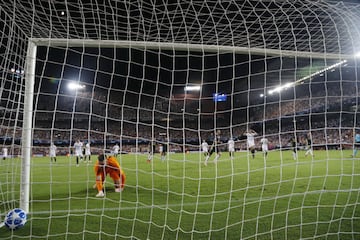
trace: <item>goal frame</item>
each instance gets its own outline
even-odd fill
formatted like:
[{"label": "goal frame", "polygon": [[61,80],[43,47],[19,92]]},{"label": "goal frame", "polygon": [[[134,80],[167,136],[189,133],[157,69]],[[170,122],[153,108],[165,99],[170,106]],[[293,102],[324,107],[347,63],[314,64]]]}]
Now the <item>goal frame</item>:
[{"label": "goal frame", "polygon": [[47,46],[51,47],[55,46],[78,47],[129,48],[146,49],[177,50],[199,52],[209,52],[241,54],[268,56],[295,57],[304,58],[340,60],[341,61],[356,58],[356,55],[310,52],[273,49],[252,48],[232,46],[212,45],[195,44],[151,42],[143,41],[99,40],[84,39],[34,38],[29,38],[28,43],[26,56],[25,71],[24,115],[22,130],[22,144],[21,148],[22,154],[21,173],[20,196],[20,206],[24,211],[29,212],[30,194],[30,168],[32,152],[33,101],[34,97],[35,75],[37,46]]}]

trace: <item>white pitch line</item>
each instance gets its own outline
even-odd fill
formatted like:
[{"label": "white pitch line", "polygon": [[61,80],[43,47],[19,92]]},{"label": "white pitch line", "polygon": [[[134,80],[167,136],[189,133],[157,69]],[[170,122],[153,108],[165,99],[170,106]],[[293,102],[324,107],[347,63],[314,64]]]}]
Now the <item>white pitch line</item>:
[{"label": "white pitch line", "polygon": [[[173,207],[189,206],[193,206],[197,203],[191,202],[192,203],[174,204],[153,205],[139,206],[130,207],[110,208],[90,208],[85,211],[82,209],[70,209],[72,210],[67,209],[50,211],[45,211],[31,212],[28,214],[37,215],[44,214],[48,215],[51,213],[55,214],[58,213],[75,213],[94,212],[117,211],[130,211],[138,209],[164,208]],[[245,199],[231,200],[232,207],[235,203],[241,204],[246,203],[250,204],[254,202],[270,200],[280,199],[284,197],[291,197],[286,195],[284,196],[277,196],[257,198],[247,198]],[[327,192],[335,192],[332,190],[317,190],[315,191],[307,192],[307,194],[317,194]],[[200,202],[196,205],[200,206],[207,205],[211,206],[214,205],[214,201],[209,201],[205,202]],[[222,201],[216,201],[215,204],[222,204],[229,203],[229,201],[224,200]],[[299,195],[303,195],[303,193],[299,193],[291,195],[293,196]],[[357,191],[357,189],[350,189],[350,191]],[[99,198],[98,200],[103,200],[103,198]]]},{"label": "white pitch line", "polygon": [[[112,211],[118,211],[119,209],[122,211],[132,210],[139,209],[163,208],[171,207],[190,206],[194,206],[194,202],[191,203],[177,204],[152,205],[142,206],[127,207],[113,208],[95,208],[87,209],[86,212],[93,212]],[[72,213],[83,213],[85,209],[73,209],[69,211],[69,209],[64,209],[64,210],[44,211],[32,212],[28,214],[37,215],[41,214],[58,213],[65,213],[63,212]],[[213,201],[210,201],[206,202],[199,202],[198,205],[213,205],[214,203]],[[232,200],[231,203],[244,203],[243,199],[239,200]],[[249,199],[245,199],[250,202],[259,200],[259,198],[247,198]],[[216,201],[216,204],[220,204],[227,203],[230,201]],[[270,198],[261,198],[265,200],[268,199],[272,199]],[[103,199],[98,199],[101,200]]]}]

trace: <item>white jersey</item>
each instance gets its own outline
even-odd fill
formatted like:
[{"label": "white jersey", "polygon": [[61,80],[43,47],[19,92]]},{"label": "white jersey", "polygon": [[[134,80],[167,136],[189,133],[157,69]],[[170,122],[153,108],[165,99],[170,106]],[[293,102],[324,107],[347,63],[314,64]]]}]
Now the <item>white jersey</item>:
[{"label": "white jersey", "polygon": [[91,155],[90,144],[88,143],[86,143],[85,148],[85,156],[90,156]]},{"label": "white jersey", "polygon": [[7,158],[8,156],[8,149],[7,148],[3,148],[2,150],[3,158]]},{"label": "white jersey", "polygon": [[163,151],[163,145],[160,145],[159,148],[159,152],[162,153]]},{"label": "white jersey", "polygon": [[117,145],[113,146],[113,152],[114,154],[118,154],[120,149],[119,145],[115,144]]},{"label": "white jersey", "polygon": [[80,142],[75,142],[74,146],[75,152],[75,156],[81,157],[83,156],[82,151],[83,147],[83,143],[79,141]]},{"label": "white jersey", "polygon": [[208,143],[204,141],[201,145],[202,151],[203,153],[207,153],[209,148],[209,147]]},{"label": "white jersey", "polygon": [[51,143],[49,150],[49,156],[52,157],[56,157],[56,152],[57,148],[56,145],[52,144]]},{"label": "white jersey", "polygon": [[262,145],[262,151],[267,152],[268,150],[268,139],[266,138],[262,138],[260,141]]},{"label": "white jersey", "polygon": [[248,148],[249,148],[255,147],[255,137],[256,133],[248,133],[244,134],[247,136],[247,144]]},{"label": "white jersey", "polygon": [[235,144],[234,140],[230,139],[228,142],[228,151],[230,152],[234,152],[235,150]]}]

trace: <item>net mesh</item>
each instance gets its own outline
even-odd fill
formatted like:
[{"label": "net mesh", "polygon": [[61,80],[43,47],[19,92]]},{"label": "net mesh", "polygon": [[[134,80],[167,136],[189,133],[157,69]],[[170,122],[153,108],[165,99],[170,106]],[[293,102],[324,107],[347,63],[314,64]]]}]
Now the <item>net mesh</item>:
[{"label": "net mesh", "polygon": [[[355,137],[359,132],[358,44],[360,15],[359,4],[334,1],[151,1],[121,1],[81,0],[67,1],[0,1],[0,51],[1,55],[0,124],[2,153],[0,183],[0,215],[3,220],[7,211],[19,205],[22,162],[22,142],[25,84],[28,79],[26,56],[29,41],[37,46],[32,124],[32,148],[30,193],[28,223],[19,231],[0,230],[4,239],[27,238],[78,239],[309,239],[317,238],[356,239],[360,237],[359,186],[360,168]],[[98,153],[115,156],[126,175],[125,190],[118,194],[109,175],[105,183],[105,197],[96,197],[94,166]],[[78,139],[83,143],[84,156],[86,142],[91,146],[91,158],[77,159],[74,144]],[[50,143],[55,145],[56,160],[51,157]],[[208,150],[203,152],[202,141],[208,142]],[[229,145],[229,140],[234,140],[234,150]],[[252,151],[252,135],[255,145]]]}]

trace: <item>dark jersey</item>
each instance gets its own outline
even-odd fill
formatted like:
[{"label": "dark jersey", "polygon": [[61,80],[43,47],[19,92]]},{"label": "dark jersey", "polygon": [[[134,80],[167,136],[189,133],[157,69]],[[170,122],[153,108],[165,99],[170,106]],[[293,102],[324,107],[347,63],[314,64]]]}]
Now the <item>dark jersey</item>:
[{"label": "dark jersey", "polygon": [[211,156],[214,152],[219,153],[219,145],[221,144],[220,137],[219,135],[216,135],[214,139],[214,141],[209,152],[209,153]]},{"label": "dark jersey", "polygon": [[153,154],[153,152],[154,154],[156,150],[156,146],[155,143],[149,143],[149,147],[147,148],[149,148],[149,152]]},{"label": "dark jersey", "polygon": [[291,138],[290,143],[291,143],[291,147],[293,148],[297,148],[297,143],[299,142],[295,139],[297,138]]},{"label": "dark jersey", "polygon": [[163,153],[166,153],[167,151],[167,144],[163,144],[162,147],[163,145]]}]

